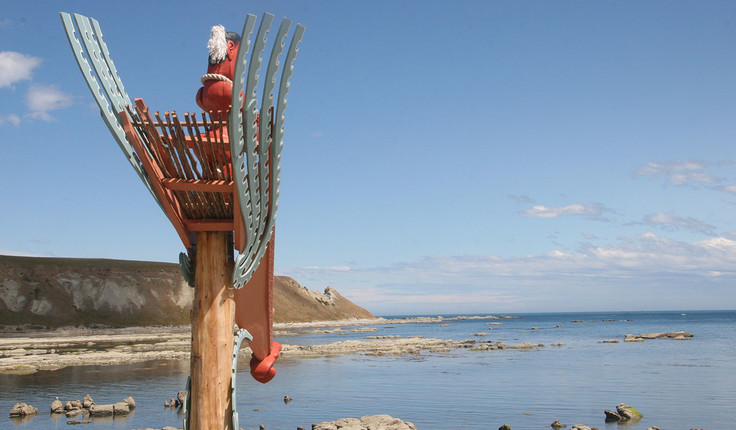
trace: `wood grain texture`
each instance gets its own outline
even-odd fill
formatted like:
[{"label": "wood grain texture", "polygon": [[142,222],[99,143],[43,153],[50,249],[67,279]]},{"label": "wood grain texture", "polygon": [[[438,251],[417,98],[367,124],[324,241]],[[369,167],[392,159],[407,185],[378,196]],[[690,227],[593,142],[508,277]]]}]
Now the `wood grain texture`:
[{"label": "wood grain texture", "polygon": [[231,381],[232,352],[234,343],[233,330],[235,306],[230,278],[232,267],[228,264],[227,251],[227,234],[223,232],[199,232],[197,236],[198,249],[197,253],[195,279],[195,295],[191,317],[192,328],[190,429],[194,430],[211,429],[231,429],[231,416],[232,410],[230,389]]}]

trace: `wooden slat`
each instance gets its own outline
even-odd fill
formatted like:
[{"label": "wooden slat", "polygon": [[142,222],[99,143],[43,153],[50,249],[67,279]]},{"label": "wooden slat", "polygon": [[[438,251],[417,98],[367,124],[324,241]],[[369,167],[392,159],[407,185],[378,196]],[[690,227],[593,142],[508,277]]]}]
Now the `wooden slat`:
[{"label": "wooden slat", "polygon": [[220,231],[224,232],[229,231],[233,231],[233,219],[224,219],[220,220],[214,219],[185,219],[183,221],[188,231],[199,232],[207,231],[212,232]]},{"label": "wooden slat", "polygon": [[[179,118],[175,112],[150,113],[142,100],[136,98],[136,107],[137,115],[131,115],[133,125],[140,133],[144,149],[148,154],[151,163],[158,166],[162,177],[160,182],[171,199],[177,202],[182,218],[193,220],[220,220],[227,219],[232,224],[234,209],[232,170],[226,152],[229,148],[229,142],[221,129],[228,124],[224,117],[216,114],[202,114],[202,121],[198,121],[195,114],[185,114],[184,119]],[[205,227],[210,231],[211,227]]]},{"label": "wooden slat", "polygon": [[161,181],[165,187],[170,190],[191,191],[218,193],[232,193],[234,188],[234,181],[216,180],[197,180],[173,178],[166,178]]},{"label": "wooden slat", "polygon": [[138,155],[156,193],[164,208],[165,213],[172,223],[184,245],[188,249],[192,247],[192,243],[187,230],[182,222],[181,211],[178,204],[172,199],[170,194],[166,192],[161,183],[162,174],[159,168],[152,163],[148,154],[143,147],[128,117],[127,113],[123,111],[119,114],[126,136]]}]

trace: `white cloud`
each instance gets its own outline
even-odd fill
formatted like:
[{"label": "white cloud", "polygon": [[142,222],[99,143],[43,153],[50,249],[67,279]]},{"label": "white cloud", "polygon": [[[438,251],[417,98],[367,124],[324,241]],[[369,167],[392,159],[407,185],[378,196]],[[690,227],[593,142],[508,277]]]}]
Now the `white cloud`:
[{"label": "white cloud", "polygon": [[6,122],[11,124],[15,126],[19,125],[21,120],[19,116],[14,114],[10,114],[5,116],[0,115],[0,124],[6,123]]},{"label": "white cloud", "polygon": [[683,162],[670,162],[664,163],[650,162],[636,170],[634,177],[646,176],[659,177],[664,177],[672,184],[676,186],[680,186],[692,183],[703,183],[712,184],[720,181],[704,171],[709,165],[703,161],[691,160]]},{"label": "white cloud", "polygon": [[435,256],[389,266],[342,271],[299,268],[279,271],[315,288],[331,285],[348,298],[376,313],[398,313],[410,307],[414,313],[463,311],[472,312],[578,310],[582,309],[621,310],[720,308],[736,301],[736,292],[732,288],[736,283],[736,241],[721,236],[693,243],[673,240],[649,232],[605,246],[588,246],[575,252],[552,251],[548,253],[504,258],[492,255],[450,256]]},{"label": "white cloud", "polygon": [[721,188],[721,190],[726,192],[736,194],[736,185],[728,185],[730,186],[725,186]]},{"label": "white cloud", "polygon": [[42,59],[12,51],[0,51],[0,88],[8,87],[19,81],[26,80],[30,80],[33,70],[40,65]]},{"label": "white cloud", "polygon": [[521,216],[544,218],[554,218],[565,215],[569,215],[582,216],[594,220],[603,220],[601,216],[603,212],[608,211],[602,204],[571,204],[563,207],[548,207],[540,205],[535,205],[530,209],[520,212]]},{"label": "white cloud", "polygon": [[656,213],[645,216],[644,224],[659,227],[669,231],[673,231],[682,229],[697,233],[701,233],[706,235],[715,236],[714,228],[716,227],[691,217],[684,218],[670,215],[663,213]]},{"label": "white cloud", "polygon": [[26,102],[30,112],[29,116],[35,118],[47,121],[53,120],[53,117],[48,112],[65,108],[70,106],[73,102],[72,96],[62,92],[56,86],[50,85],[46,86],[38,85],[30,85],[26,98]]}]

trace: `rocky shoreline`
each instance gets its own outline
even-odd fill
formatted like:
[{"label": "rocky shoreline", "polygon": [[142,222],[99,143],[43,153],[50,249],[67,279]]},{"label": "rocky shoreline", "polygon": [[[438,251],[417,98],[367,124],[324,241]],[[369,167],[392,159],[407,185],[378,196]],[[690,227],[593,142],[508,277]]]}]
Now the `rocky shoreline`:
[{"label": "rocky shoreline", "polygon": [[[186,326],[123,328],[65,328],[53,330],[22,330],[7,328],[0,336],[0,374],[28,374],[43,370],[55,370],[71,366],[100,365],[116,365],[156,360],[188,360],[190,355],[191,335],[190,327]],[[326,344],[302,345],[285,343],[281,354],[283,358],[309,358],[344,355],[390,356],[415,355],[423,353],[448,353],[453,350],[464,349],[479,351],[492,351],[509,349],[526,350],[546,347],[545,345],[526,342],[510,345],[500,341],[482,340],[486,333],[475,333],[475,339],[455,340],[413,336],[405,337],[393,335],[370,335],[375,329],[366,325],[425,323],[440,323],[465,319],[497,320],[511,317],[482,316],[478,317],[426,317],[395,319],[378,318],[306,323],[281,323],[275,325],[275,336],[282,339],[302,334],[311,328],[312,333],[366,332],[362,339],[341,341]],[[676,332],[672,333],[654,333],[635,335],[627,334],[623,341],[628,342],[662,338],[680,340],[692,339],[692,333]],[[250,352],[246,346],[240,352],[245,357],[249,357]],[[551,343],[552,347],[560,347],[561,343]],[[603,343],[618,342],[609,339]]]}]

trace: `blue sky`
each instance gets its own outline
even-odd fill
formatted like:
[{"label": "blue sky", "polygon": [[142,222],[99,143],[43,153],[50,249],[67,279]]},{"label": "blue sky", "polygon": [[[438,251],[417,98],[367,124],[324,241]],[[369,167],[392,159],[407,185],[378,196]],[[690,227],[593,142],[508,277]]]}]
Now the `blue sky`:
[{"label": "blue sky", "polygon": [[288,103],[276,240],[276,270],[315,290],[330,286],[377,314],[454,313],[596,310],[727,309],[736,308],[736,155],[736,2],[626,1],[615,2],[541,1],[311,1],[198,2],[2,1],[0,17],[0,145],[2,149],[0,254],[175,261],[183,248],[173,228],[135,175],[102,122],[64,36],[58,11],[77,12],[97,19],[130,98],[142,97],[152,110],[198,111],[194,98],[206,66],[208,28],[219,23],[239,33],[247,13],[270,12],[305,24],[307,29],[295,66]]}]

